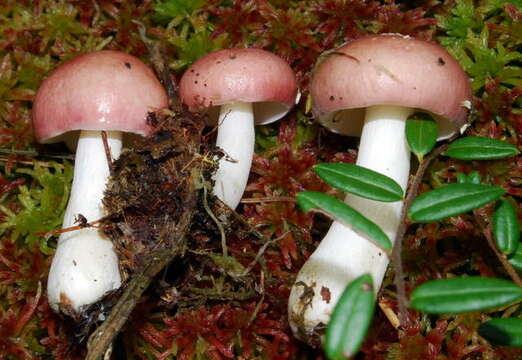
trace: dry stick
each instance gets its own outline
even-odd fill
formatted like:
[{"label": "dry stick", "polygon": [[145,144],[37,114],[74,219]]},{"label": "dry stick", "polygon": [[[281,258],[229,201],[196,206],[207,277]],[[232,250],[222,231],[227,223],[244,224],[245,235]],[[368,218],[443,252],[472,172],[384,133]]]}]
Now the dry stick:
[{"label": "dry stick", "polygon": [[[229,256],[228,255],[228,253],[226,241],[226,236],[225,231],[222,224],[216,217],[210,208],[208,203],[207,194],[207,188],[204,184],[203,191],[203,202],[204,208],[210,218],[213,220],[217,227],[220,233],[221,239],[221,243],[223,255],[225,257]],[[233,209],[230,210],[234,211]]]},{"label": "dry stick", "polygon": [[74,154],[59,154],[41,153],[35,150],[16,150],[12,149],[0,148],[0,154],[13,155],[32,157],[43,157],[50,158],[63,159],[74,160]]},{"label": "dry stick", "polygon": [[407,318],[406,315],[406,303],[407,305],[405,285],[403,280],[404,276],[403,272],[401,255],[402,251],[402,242],[407,229],[407,225],[406,221],[408,210],[412,202],[416,197],[425,172],[432,160],[444,152],[452,141],[456,139],[459,135],[455,135],[448,140],[448,142],[440,146],[431,152],[419,165],[409,189],[408,193],[405,199],[401,214],[400,221],[396,236],[394,248],[392,254],[392,259],[395,269],[395,274],[394,281],[397,291],[397,296],[399,311],[399,319],[401,326],[406,325]]},{"label": "dry stick", "polygon": [[28,165],[35,165],[36,162],[39,166],[50,168],[50,167],[54,167],[56,166],[62,169],[64,168],[63,164],[55,162],[56,163],[52,163],[44,161],[34,160],[28,161],[30,160],[13,160],[12,158],[4,157],[0,155],[0,163],[2,163],[12,161],[17,164]]},{"label": "dry stick", "polygon": [[114,169],[113,158],[111,152],[110,146],[109,145],[106,131],[101,131],[101,135],[104,148],[105,152],[110,174],[112,177],[114,174]]},{"label": "dry stick", "polygon": [[282,239],[289,233],[292,231],[287,231],[275,239],[270,240],[264,243],[260,249],[258,251],[254,259],[246,268],[242,274],[242,276],[246,276],[260,260],[264,253],[268,247],[270,245],[277,242]]},{"label": "dry stick", "polygon": [[[489,246],[493,251],[501,263],[508,274],[511,278],[518,286],[522,287],[522,281],[516,270],[513,267],[507,260],[505,256],[498,250],[492,235],[491,224],[486,225],[483,219],[478,212],[480,209],[472,211],[482,231],[485,236]],[[491,206],[490,204],[486,206]]]},{"label": "dry stick", "polygon": [[89,338],[87,345],[88,353],[85,360],[98,360],[102,358],[116,336],[120,331],[127,321],[138,300],[154,278],[177,254],[180,249],[164,249],[157,250],[147,256],[145,260],[146,266],[139,273],[135,274],[127,287],[108,317],[102,325],[98,327],[95,331]]},{"label": "dry stick", "polygon": [[94,333],[90,336],[87,345],[88,353],[85,360],[98,360],[102,358],[114,339],[122,329],[141,296],[158,273],[163,269],[182,251],[181,246],[177,246],[182,242],[192,222],[192,218],[195,207],[195,194],[193,194],[189,208],[184,214],[178,226],[178,230],[176,236],[171,241],[172,246],[168,248],[155,250],[148,255],[144,260],[145,267],[134,275],[120,298],[103,324],[96,329]]}]

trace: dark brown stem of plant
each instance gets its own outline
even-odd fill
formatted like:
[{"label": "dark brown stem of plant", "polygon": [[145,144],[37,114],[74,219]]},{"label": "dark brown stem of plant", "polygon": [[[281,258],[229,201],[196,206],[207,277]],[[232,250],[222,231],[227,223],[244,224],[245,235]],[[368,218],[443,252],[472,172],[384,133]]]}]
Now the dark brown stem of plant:
[{"label": "dark brown stem of plant", "polygon": [[489,246],[495,254],[504,268],[507,273],[510,277],[518,286],[522,287],[522,281],[516,270],[513,267],[507,260],[505,256],[499,251],[495,243],[492,233],[491,225],[486,223],[483,216],[479,213],[483,210],[487,211],[493,204],[489,204],[482,208],[473,211],[474,216],[482,231],[487,241]]},{"label": "dark brown stem of plant", "polygon": [[[88,353],[85,360],[98,360],[102,358],[114,339],[122,329],[141,296],[158,273],[166,267],[178,254],[180,250],[179,248],[173,248],[171,249],[161,249],[150,254],[145,261],[148,265],[136,274],[132,278],[118,302],[112,310],[110,315],[101,326],[96,329],[94,333],[90,336],[87,345]],[[185,233],[178,235],[181,241]]]},{"label": "dark brown stem of plant", "polygon": [[110,175],[112,176],[114,173],[113,156],[112,158],[111,150],[109,145],[106,131],[101,131],[101,135],[104,148],[106,156],[108,166],[109,166]]},{"label": "dark brown stem of plant", "polygon": [[146,290],[157,274],[169,264],[175,257],[179,255],[183,248],[182,244],[186,234],[192,223],[192,219],[196,206],[198,193],[195,190],[191,181],[187,181],[183,199],[184,211],[182,216],[177,224],[171,224],[170,229],[164,233],[168,235],[166,241],[166,246],[154,250],[146,256],[143,262],[144,266],[136,272],[126,286],[122,295],[103,324],[90,336],[87,345],[88,353],[85,360],[98,360],[102,358],[114,339],[124,326],[142,294]]},{"label": "dark brown stem of plant", "polygon": [[429,154],[420,164],[414,176],[405,199],[401,214],[400,223],[397,233],[392,254],[392,260],[394,265],[395,273],[394,282],[396,287],[399,312],[398,315],[401,327],[405,326],[407,322],[407,314],[406,310],[407,306],[406,292],[405,288],[401,254],[402,254],[402,243],[408,226],[407,219],[408,210],[412,202],[416,197],[425,172],[432,161],[446,150],[449,144],[460,135],[455,135],[448,140],[448,142],[438,147]]}]

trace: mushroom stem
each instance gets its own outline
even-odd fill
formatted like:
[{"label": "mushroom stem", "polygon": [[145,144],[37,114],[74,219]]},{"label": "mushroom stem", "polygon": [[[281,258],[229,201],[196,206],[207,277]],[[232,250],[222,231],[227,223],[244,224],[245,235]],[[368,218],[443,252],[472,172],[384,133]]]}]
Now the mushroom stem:
[{"label": "mushroom stem", "polygon": [[[58,246],[51,267],[48,280],[48,296],[51,307],[56,311],[61,310],[69,314],[81,312],[83,306],[91,304],[101,299],[104,294],[119,287],[121,282],[117,255],[110,240],[106,238],[98,228],[91,227],[62,233],[58,241]],[[63,221],[63,228],[71,227],[76,225],[76,219],[80,213],[89,221],[94,221],[104,216],[102,198],[110,172],[100,131],[81,131],[76,152],[73,182],[70,197]],[[113,157],[118,158],[121,152],[121,132],[107,132],[107,139]]]},{"label": "mushroom stem", "polygon": [[[300,271],[291,292],[289,300],[289,314],[290,324],[295,334],[304,340],[314,341],[315,329],[327,323],[337,301],[348,283],[364,273],[371,273],[376,290],[380,288],[389,260],[383,252],[369,241],[342,224],[334,222],[326,235]],[[410,165],[410,154],[405,134],[405,121],[413,110],[404,106],[369,106],[366,113],[357,160],[357,164],[385,175],[395,180],[405,190],[408,181]],[[399,223],[403,202],[385,203],[362,198],[349,194],[345,198],[346,203],[377,224],[394,241]],[[313,295],[310,291],[304,292],[305,288],[313,291]]]},{"label": "mushroom stem", "polygon": [[224,150],[225,156],[219,161],[219,167],[214,176],[215,184],[213,191],[216,196],[231,208],[235,209],[239,203],[247,183],[251,166],[254,151],[255,135],[253,107],[251,103],[243,102],[236,102],[225,104],[221,106],[218,122],[218,131],[216,145]]}]

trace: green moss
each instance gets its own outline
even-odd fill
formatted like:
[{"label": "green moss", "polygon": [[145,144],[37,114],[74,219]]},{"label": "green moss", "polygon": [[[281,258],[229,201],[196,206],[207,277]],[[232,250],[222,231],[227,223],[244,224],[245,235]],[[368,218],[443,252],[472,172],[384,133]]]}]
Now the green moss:
[{"label": "green moss", "polygon": [[158,2],[154,7],[154,11],[157,13],[153,16],[153,20],[165,24],[169,22],[173,19],[178,17],[182,17],[189,16],[197,10],[204,6],[207,0],[168,0],[163,2]]},{"label": "green moss", "polygon": [[[518,48],[522,43],[510,34],[514,20],[508,15],[507,1],[491,0],[483,1],[480,6],[476,7],[471,0],[462,0],[457,3],[448,16],[436,16],[445,35],[439,37],[439,41],[452,53],[473,80],[472,87],[475,93],[481,92],[486,83],[487,79],[493,79],[510,88],[522,85],[522,70],[518,64],[522,57]],[[508,29],[507,38],[503,37],[491,36],[489,28],[493,24],[497,24]]]},{"label": "green moss", "polygon": [[196,28],[192,31],[188,29],[188,26],[184,26],[182,30],[181,36],[172,37],[168,40],[176,48],[177,54],[177,59],[171,64],[171,68],[175,70],[180,70],[188,66],[200,58],[209,53],[224,48],[224,37],[211,38],[211,31],[201,26]]},{"label": "green moss", "polygon": [[12,241],[23,241],[30,246],[39,242],[40,249],[44,254],[49,255],[54,251],[48,247],[48,239],[41,236],[60,227],[67,202],[73,173],[71,165],[66,162],[62,165],[54,162],[45,167],[35,163],[34,168],[18,168],[15,174],[26,175],[28,180],[26,185],[19,186],[16,198],[19,204],[20,210],[14,211],[0,204],[0,208],[5,214],[4,220],[0,225],[2,233],[9,233]]}]

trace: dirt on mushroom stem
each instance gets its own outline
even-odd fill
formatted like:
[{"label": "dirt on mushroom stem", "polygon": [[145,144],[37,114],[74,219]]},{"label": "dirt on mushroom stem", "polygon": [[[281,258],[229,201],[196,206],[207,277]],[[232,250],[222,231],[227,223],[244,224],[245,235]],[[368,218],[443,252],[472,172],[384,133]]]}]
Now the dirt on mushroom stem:
[{"label": "dirt on mushroom stem", "polygon": [[[133,280],[132,276],[146,266],[147,255],[156,250],[177,248],[180,255],[163,273],[161,280],[154,282],[149,290],[161,298],[160,305],[166,309],[179,308],[197,308],[202,305],[219,302],[250,299],[259,294],[259,289],[255,287],[259,272],[254,275],[246,270],[252,259],[223,255],[221,239],[222,235],[216,223],[216,218],[226,230],[225,237],[232,236],[236,239],[251,237],[252,230],[233,212],[203,188],[211,189],[213,184],[211,178],[223,153],[212,145],[207,145],[205,131],[213,131],[204,127],[205,122],[201,116],[183,112],[179,114],[151,114],[150,119],[158,129],[153,135],[134,144],[133,149],[123,153],[113,165],[113,173],[108,184],[103,201],[109,215],[102,220],[102,227],[114,244],[120,258],[120,269],[124,281],[123,288],[106,295],[103,300],[86,308],[77,319],[79,330],[76,335],[78,341],[83,341],[95,327],[104,321],[128,284]],[[179,222],[185,211],[193,211],[188,236],[178,242],[177,235]],[[196,204],[192,210],[188,198],[195,195],[189,192],[196,192]],[[218,289],[216,282],[221,284]]]}]

